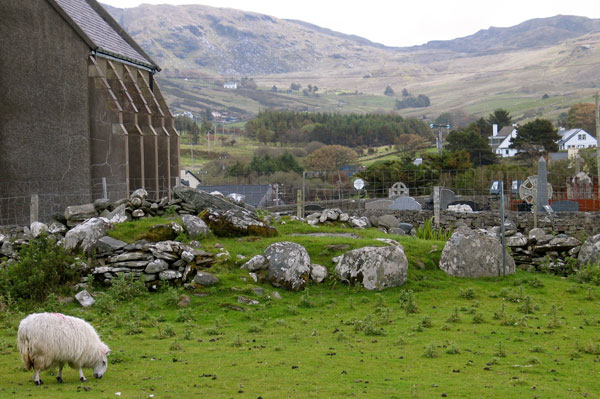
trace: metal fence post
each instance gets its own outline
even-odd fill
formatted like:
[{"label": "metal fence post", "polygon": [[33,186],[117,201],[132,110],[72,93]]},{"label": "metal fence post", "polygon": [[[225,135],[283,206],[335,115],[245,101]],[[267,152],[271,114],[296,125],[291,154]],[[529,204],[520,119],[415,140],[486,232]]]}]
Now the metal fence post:
[{"label": "metal fence post", "polygon": [[301,198],[302,202],[301,215],[298,216],[304,218],[304,205],[306,197],[306,193],[305,195],[306,189],[306,184],[305,186],[306,178],[306,171],[303,171],[302,178],[302,194]]},{"label": "metal fence post", "polygon": [[301,189],[297,190],[297,217],[302,218],[303,218],[303,193]]},{"label": "metal fence post", "polygon": [[504,182],[502,179],[500,182],[500,195],[501,193],[500,202],[501,228],[501,236],[502,252],[503,276],[506,276],[506,255],[505,232],[505,221],[504,198]]},{"label": "metal fence post", "polygon": [[105,177],[102,177],[102,181],[103,199],[108,199],[107,186],[107,182]]},{"label": "metal fence post", "polygon": [[39,198],[38,194],[33,194],[31,195],[30,214],[30,224],[39,221]]},{"label": "metal fence post", "polygon": [[433,196],[434,218],[434,222],[436,227],[439,228],[440,224],[440,215],[441,211],[440,206],[441,208],[440,199],[440,187],[436,185],[433,189]]}]

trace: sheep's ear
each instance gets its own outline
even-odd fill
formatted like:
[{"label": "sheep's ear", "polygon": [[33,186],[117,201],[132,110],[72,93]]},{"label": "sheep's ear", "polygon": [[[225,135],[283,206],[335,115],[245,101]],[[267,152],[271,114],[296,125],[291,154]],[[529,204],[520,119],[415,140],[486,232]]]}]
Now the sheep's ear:
[{"label": "sheep's ear", "polygon": [[110,354],[111,351],[109,347],[105,345],[104,344],[101,350],[101,351],[103,355],[107,355]]}]

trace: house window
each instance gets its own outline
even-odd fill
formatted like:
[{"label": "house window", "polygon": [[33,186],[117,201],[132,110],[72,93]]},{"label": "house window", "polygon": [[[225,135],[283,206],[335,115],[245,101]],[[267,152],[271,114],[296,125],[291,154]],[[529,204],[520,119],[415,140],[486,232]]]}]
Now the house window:
[{"label": "house window", "polygon": [[509,155],[509,151],[507,148],[505,151],[506,156],[507,155]]},{"label": "house window", "polygon": [[578,140],[585,140],[586,138],[585,136],[587,135],[584,134],[578,134]]}]

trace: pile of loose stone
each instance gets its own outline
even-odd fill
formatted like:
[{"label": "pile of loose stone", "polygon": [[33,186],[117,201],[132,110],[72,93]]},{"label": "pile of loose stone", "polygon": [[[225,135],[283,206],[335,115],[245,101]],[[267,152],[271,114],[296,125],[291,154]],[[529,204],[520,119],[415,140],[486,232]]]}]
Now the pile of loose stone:
[{"label": "pile of loose stone", "polygon": [[[176,281],[187,282],[196,276],[197,271],[211,267],[214,262],[214,255],[199,248],[201,243],[194,241],[189,245],[174,241],[147,242],[142,240],[131,244],[106,236],[100,239],[96,247],[97,252],[94,262],[93,275],[107,283],[120,273],[140,279],[149,284],[155,284],[160,281]],[[215,276],[209,284],[205,280],[201,280],[202,285],[210,285],[214,284],[218,281]]]}]

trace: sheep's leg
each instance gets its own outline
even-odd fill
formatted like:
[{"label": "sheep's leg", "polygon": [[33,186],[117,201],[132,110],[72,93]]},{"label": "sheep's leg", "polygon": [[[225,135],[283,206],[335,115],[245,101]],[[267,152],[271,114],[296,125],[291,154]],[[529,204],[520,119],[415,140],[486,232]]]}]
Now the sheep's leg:
[{"label": "sheep's leg", "polygon": [[43,383],[43,382],[40,377],[40,371],[39,369],[35,369],[34,378],[34,383],[37,385],[42,385]]},{"label": "sheep's leg", "polygon": [[79,371],[80,380],[83,382],[87,381],[86,377],[84,376],[82,368],[80,366]]},{"label": "sheep's leg", "polygon": [[62,374],[63,369],[64,365],[64,363],[60,363],[58,367],[58,372],[56,378],[59,383],[63,383]]}]

